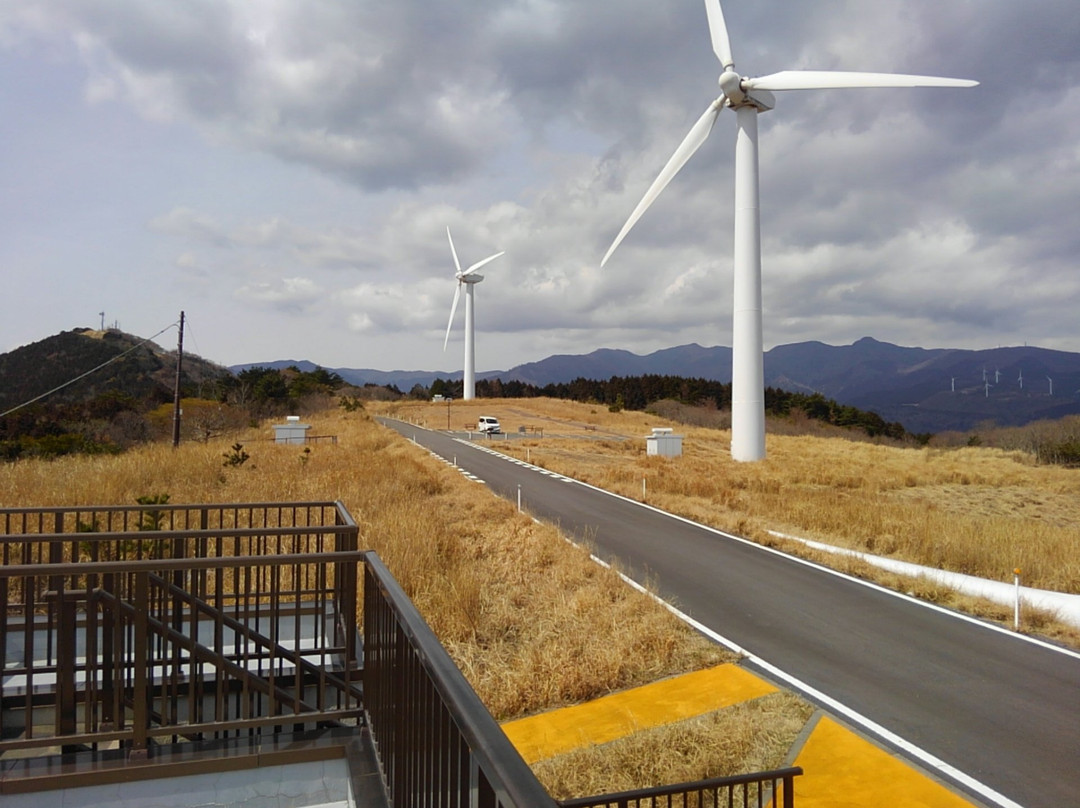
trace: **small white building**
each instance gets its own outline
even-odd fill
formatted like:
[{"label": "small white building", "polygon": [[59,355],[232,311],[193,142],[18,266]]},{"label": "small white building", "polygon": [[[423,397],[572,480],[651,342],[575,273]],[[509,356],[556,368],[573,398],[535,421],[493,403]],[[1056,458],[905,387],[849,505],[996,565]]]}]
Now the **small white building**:
[{"label": "small white building", "polygon": [[306,443],[307,437],[307,431],[311,428],[309,424],[299,423],[299,416],[288,416],[285,424],[275,425],[273,427],[275,434],[275,442],[287,444],[302,444]]},{"label": "small white building", "polygon": [[647,456],[679,457],[682,453],[682,435],[673,434],[672,428],[653,428],[651,436],[646,436],[647,448]]}]

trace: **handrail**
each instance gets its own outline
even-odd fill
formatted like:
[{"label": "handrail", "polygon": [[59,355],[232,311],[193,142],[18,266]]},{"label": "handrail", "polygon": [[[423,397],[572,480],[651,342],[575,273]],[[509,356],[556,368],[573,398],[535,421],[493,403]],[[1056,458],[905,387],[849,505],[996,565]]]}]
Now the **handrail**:
[{"label": "handrail", "polygon": [[364,680],[365,707],[394,808],[426,805],[433,794],[442,794],[454,805],[455,793],[473,794],[468,804],[499,806],[506,808],[556,808],[555,803],[501,729],[401,587],[375,553],[370,552],[365,560],[365,645]]},{"label": "handrail", "polygon": [[267,556],[224,556],[207,558],[145,559],[122,561],[96,561],[89,563],[70,563],[14,565],[0,566],[0,578],[27,577],[41,575],[78,575],[90,573],[100,574],[124,572],[155,571],[176,571],[226,568],[236,566],[237,562],[247,560],[258,565],[275,567],[293,564],[303,564],[332,561],[337,562],[364,562],[367,551],[349,550]]},{"label": "handrail", "polygon": [[124,505],[75,505],[53,506],[7,507],[0,508],[0,514],[51,514],[77,512],[105,512],[143,511],[152,510],[156,511],[211,510],[222,511],[226,510],[267,508],[276,509],[286,508],[293,509],[336,506],[340,515],[344,509],[340,501],[312,500],[310,501],[289,501],[235,502],[206,504],[190,503],[172,503]]},{"label": "handrail", "polygon": [[[711,804],[721,805],[720,793],[725,791],[730,798],[723,803],[732,805],[736,787],[758,785],[756,805],[777,805],[783,808],[794,808],[793,778],[803,773],[802,767],[791,767],[771,771],[712,778],[699,781],[639,789],[582,798],[577,798],[559,801],[560,808],[621,808],[679,804],[686,805],[692,804],[685,798],[691,794],[699,795],[698,804],[705,805],[708,801],[699,798],[705,793],[712,791],[715,797]],[[782,783],[782,802],[776,802],[776,785]],[[742,803],[749,806],[749,792],[744,790]],[[771,786],[772,794],[766,797],[765,783]],[[683,794],[684,800],[670,799]]]}]

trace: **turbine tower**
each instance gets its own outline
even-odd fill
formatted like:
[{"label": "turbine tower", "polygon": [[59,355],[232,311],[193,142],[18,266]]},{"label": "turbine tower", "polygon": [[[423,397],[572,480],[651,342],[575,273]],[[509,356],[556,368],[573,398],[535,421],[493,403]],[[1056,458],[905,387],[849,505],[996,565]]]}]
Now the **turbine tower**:
[{"label": "turbine tower", "polygon": [[708,106],[630,216],[602,260],[603,267],[624,237],[676,174],[706,140],[723,108],[731,108],[736,113],[733,330],[732,431],[731,456],[738,461],[755,461],[765,458],[764,392],[758,158],[758,114],[772,109],[776,101],[772,91],[847,88],[917,87],[971,87],[976,81],[896,74],[811,71],[784,71],[758,78],[745,77],[736,72],[728,34],[719,0],[704,0],[713,49],[723,69],[719,79],[721,95]]},{"label": "turbine tower", "polygon": [[463,285],[466,289],[465,312],[465,338],[463,398],[469,400],[475,398],[475,353],[474,330],[474,285],[483,280],[483,276],[476,273],[479,269],[505,252],[501,251],[472,265],[462,272],[449,227],[447,227],[447,233],[456,271],[455,276],[457,281],[444,344],[444,352],[446,349]]}]

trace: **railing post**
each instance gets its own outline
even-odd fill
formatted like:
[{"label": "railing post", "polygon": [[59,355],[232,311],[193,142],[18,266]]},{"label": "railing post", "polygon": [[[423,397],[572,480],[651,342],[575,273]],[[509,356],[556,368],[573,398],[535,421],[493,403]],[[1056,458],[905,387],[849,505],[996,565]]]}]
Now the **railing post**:
[{"label": "railing post", "polygon": [[783,808],[794,808],[794,773],[787,773],[783,779],[784,794],[783,801]]},{"label": "railing post", "polygon": [[129,760],[146,760],[148,756],[147,744],[149,724],[147,681],[147,670],[149,638],[148,633],[148,612],[149,604],[148,575],[145,571],[139,571],[134,574],[134,646],[132,650],[134,674],[133,691],[133,708],[132,741],[128,756]]},{"label": "railing post", "polygon": [[76,656],[76,608],[74,599],[67,594],[63,577],[56,576],[60,585],[56,590],[58,618],[57,659],[57,707],[55,719],[56,732],[58,736],[74,735],[76,731],[76,701],[75,678]]}]

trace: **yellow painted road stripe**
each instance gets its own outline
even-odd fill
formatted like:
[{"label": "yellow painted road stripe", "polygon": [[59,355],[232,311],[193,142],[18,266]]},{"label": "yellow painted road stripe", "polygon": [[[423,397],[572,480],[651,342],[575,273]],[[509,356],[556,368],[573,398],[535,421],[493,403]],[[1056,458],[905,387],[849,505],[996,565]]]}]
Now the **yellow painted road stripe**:
[{"label": "yellow painted road stripe", "polygon": [[902,760],[863,738],[827,716],[823,715],[797,756],[794,764],[803,768],[804,774],[795,779],[796,804],[801,808],[843,808],[847,806],[903,806],[907,808],[970,808],[973,804]]},{"label": "yellow painted road stripe", "polygon": [[589,702],[506,723],[502,728],[529,764],[577,749],[609,742],[641,730],[668,724],[702,715],[738,703],[776,692],[777,688],[735,664],[729,663],[712,668],[671,678],[597,699]]}]

